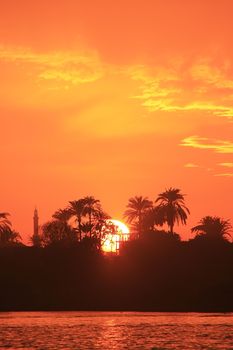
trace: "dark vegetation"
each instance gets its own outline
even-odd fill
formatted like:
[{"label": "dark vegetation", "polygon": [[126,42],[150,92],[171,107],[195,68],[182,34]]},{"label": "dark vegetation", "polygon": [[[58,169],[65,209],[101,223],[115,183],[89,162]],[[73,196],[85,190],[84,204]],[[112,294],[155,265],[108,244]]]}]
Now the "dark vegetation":
[{"label": "dark vegetation", "polygon": [[[143,197],[130,198],[124,217],[131,225],[132,239],[122,244],[119,255],[104,254],[101,248],[107,233],[116,234],[116,228],[106,221],[108,216],[102,209],[99,201],[90,196],[70,202],[67,208],[58,210],[53,216],[53,220],[43,225],[39,237],[32,237],[33,246],[26,246],[22,244],[18,233],[12,230],[8,213],[0,213],[0,310],[132,310],[155,311],[233,311],[233,244],[231,240],[231,223],[219,217],[207,216],[201,219],[197,226],[192,228],[194,238],[187,241],[181,241],[179,235],[173,230],[176,223],[185,224],[189,215],[189,211],[184,202],[184,195],[177,189],[170,188],[159,195],[154,204],[148,199]],[[169,228],[165,231],[163,226]]]}]

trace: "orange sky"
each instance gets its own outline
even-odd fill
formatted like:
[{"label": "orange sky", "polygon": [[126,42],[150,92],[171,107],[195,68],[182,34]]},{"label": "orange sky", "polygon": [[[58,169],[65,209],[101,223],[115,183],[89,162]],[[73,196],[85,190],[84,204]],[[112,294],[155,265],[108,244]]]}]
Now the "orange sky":
[{"label": "orange sky", "polygon": [[187,227],[180,230],[185,238],[190,237],[189,230],[203,215],[218,215],[233,220],[232,207],[233,173],[233,24],[232,20],[233,0],[120,0],[116,1],[102,0],[1,0],[0,23],[0,67],[1,169],[1,211],[10,211],[13,224],[26,240],[32,232],[32,217],[35,203],[39,210],[41,223],[45,222],[57,208],[66,206],[67,202],[85,195],[93,195],[101,200],[104,208],[114,217],[120,220],[129,196],[142,195],[155,199],[158,193],[171,186],[181,188],[187,195],[187,204],[192,214]]}]

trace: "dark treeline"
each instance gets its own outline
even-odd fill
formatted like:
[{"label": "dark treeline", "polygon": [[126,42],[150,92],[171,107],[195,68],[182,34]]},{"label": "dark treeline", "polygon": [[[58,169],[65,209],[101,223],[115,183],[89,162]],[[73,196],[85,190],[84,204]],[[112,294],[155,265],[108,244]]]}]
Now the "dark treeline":
[{"label": "dark treeline", "polygon": [[[184,197],[178,189],[170,188],[159,195],[155,203],[144,197],[136,197],[130,198],[125,214],[133,233],[133,238],[127,242],[122,243],[119,255],[103,253],[101,246],[105,236],[105,230],[114,234],[116,228],[106,225],[107,214],[103,212],[99,202],[92,197],[86,197],[77,201],[70,202],[66,209],[58,210],[51,221],[43,225],[40,235],[32,246],[26,246],[21,243],[19,234],[12,230],[6,213],[0,213],[0,279],[1,283],[0,294],[0,310],[133,310],[156,311],[233,311],[233,245],[230,239],[231,227],[230,222],[219,217],[205,216],[193,229],[193,238],[188,241],[181,241],[174,228],[177,223],[185,224],[189,215],[189,211],[184,202]],[[163,224],[168,230],[164,231]]]}]

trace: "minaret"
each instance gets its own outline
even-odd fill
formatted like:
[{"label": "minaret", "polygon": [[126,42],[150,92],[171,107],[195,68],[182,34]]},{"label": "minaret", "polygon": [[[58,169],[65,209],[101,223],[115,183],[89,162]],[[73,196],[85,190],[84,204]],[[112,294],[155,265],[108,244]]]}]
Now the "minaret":
[{"label": "minaret", "polygon": [[32,238],[33,242],[34,247],[35,246],[38,246],[40,241],[39,232],[39,220],[38,211],[36,207],[34,211],[33,222],[33,229],[34,229]]},{"label": "minaret", "polygon": [[34,226],[34,231],[33,236],[36,237],[39,235],[39,220],[37,207],[36,209],[35,207],[33,220]]}]

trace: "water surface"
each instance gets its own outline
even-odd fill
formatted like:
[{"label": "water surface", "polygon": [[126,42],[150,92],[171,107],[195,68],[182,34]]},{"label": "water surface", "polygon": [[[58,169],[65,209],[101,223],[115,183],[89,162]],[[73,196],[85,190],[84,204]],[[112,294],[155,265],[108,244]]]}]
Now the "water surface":
[{"label": "water surface", "polygon": [[185,314],[126,312],[14,312],[10,313],[0,313],[0,349],[28,349],[59,350],[82,349],[86,350],[105,349],[111,350],[136,349],[148,349],[152,350],[179,349],[183,350],[204,349],[210,349],[214,350],[223,349],[233,349],[233,314],[207,314],[189,313]]}]

